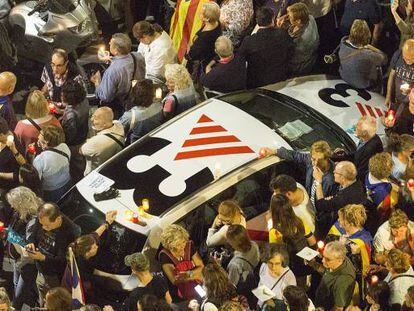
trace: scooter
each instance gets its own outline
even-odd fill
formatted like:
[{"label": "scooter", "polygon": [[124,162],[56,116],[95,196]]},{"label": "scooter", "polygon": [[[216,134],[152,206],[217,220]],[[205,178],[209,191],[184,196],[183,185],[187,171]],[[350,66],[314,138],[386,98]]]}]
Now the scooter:
[{"label": "scooter", "polygon": [[11,38],[17,48],[18,56],[34,60],[43,63],[49,62],[54,48],[63,48],[69,53],[75,52],[77,49],[89,46],[92,42],[98,38],[98,25],[90,0],[42,0],[40,1],[28,1],[12,6],[8,19]]}]

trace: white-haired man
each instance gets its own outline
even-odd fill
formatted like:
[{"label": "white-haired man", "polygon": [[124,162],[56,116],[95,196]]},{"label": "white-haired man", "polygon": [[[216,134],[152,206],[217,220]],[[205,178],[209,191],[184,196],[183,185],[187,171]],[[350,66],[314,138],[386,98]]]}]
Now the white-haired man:
[{"label": "white-haired man", "polygon": [[219,36],[215,43],[215,50],[220,59],[217,63],[214,59],[206,66],[205,73],[201,73],[200,81],[203,86],[213,91],[225,93],[245,89],[247,76],[246,64],[244,58],[241,58],[234,55],[233,50],[233,46],[231,40],[224,36]]},{"label": "white-haired man", "polygon": [[382,142],[380,138],[377,134],[377,122],[376,118],[369,116],[362,116],[358,121],[356,125],[355,134],[359,140],[355,152],[351,153],[345,154],[343,150],[339,149],[335,150],[334,160],[339,161],[346,160],[351,161],[355,164],[357,171],[357,179],[364,183],[366,175],[368,174],[368,167],[369,159],[374,155],[383,151],[383,146]]},{"label": "white-haired man", "polygon": [[339,311],[344,310],[351,302],[355,284],[355,277],[356,279],[355,269],[351,262],[346,256],[346,246],[341,242],[335,241],[327,244],[324,250],[322,259],[323,267],[320,271],[323,272],[322,279],[316,291],[315,300],[315,307],[322,307],[326,310],[332,310]]}]

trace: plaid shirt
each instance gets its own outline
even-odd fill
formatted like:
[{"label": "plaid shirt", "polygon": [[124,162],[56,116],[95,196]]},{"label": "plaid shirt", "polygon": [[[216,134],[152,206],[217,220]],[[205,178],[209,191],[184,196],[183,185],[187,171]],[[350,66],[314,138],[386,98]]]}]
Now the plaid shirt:
[{"label": "plaid shirt", "polygon": [[[46,69],[46,67],[44,67],[41,77],[41,81],[45,83],[47,86],[49,95],[49,99],[53,98],[53,85]],[[68,70],[66,70],[65,74],[62,76],[58,78],[59,77],[54,76],[55,81],[55,85],[60,88],[66,81]],[[78,74],[73,80],[79,83],[86,89],[86,87],[81,74]]]}]

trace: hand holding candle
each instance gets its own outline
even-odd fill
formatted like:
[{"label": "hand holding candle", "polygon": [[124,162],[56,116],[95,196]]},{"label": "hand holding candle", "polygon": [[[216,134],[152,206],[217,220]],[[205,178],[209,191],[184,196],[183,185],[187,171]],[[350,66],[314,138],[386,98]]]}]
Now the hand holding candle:
[{"label": "hand holding candle", "polygon": [[109,51],[107,51],[104,45],[103,45],[99,47],[98,52],[98,59],[102,61],[106,62],[110,60],[110,55]]},{"label": "hand holding candle", "polygon": [[410,88],[410,84],[407,83],[403,83],[402,85],[401,83],[400,90],[403,95],[407,95],[410,91],[411,87]]},{"label": "hand holding candle", "polygon": [[163,92],[161,88],[157,88],[155,92],[155,98],[158,99],[162,99]]},{"label": "hand holding candle", "polygon": [[53,114],[56,112],[56,106],[53,102],[49,102],[48,107],[49,112]]}]

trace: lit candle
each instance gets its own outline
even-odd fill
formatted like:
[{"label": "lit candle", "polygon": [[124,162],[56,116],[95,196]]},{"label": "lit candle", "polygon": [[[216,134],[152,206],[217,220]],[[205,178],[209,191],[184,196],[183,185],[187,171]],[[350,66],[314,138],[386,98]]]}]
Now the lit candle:
[{"label": "lit candle", "polygon": [[8,135],[7,138],[7,142],[11,144],[14,142],[14,136],[12,135]]},{"label": "lit candle", "polygon": [[377,275],[372,275],[371,278],[371,284],[373,284],[378,283],[379,279]]},{"label": "lit candle", "polygon": [[36,148],[34,144],[34,143],[30,144],[29,144],[27,148],[27,151],[31,154],[35,154],[36,152]]},{"label": "lit candle", "polygon": [[136,83],[137,85],[138,80],[134,79],[131,81],[131,84],[132,88],[135,87]]},{"label": "lit candle", "polygon": [[389,110],[387,114],[387,120],[392,121],[394,120],[395,116],[395,112],[393,110]]},{"label": "lit candle", "polygon": [[145,215],[145,211],[143,207],[141,206],[139,209],[139,215],[142,217],[146,216]]},{"label": "lit candle", "polygon": [[215,165],[214,170],[214,178],[217,179],[221,177],[221,164],[217,162]]},{"label": "lit candle", "polygon": [[407,95],[410,90],[410,85],[407,83],[402,83],[404,84],[401,84],[400,90],[403,94]]},{"label": "lit candle", "polygon": [[162,97],[162,95],[163,93],[161,88],[157,88],[155,93],[155,97],[158,99],[161,99]]},{"label": "lit candle", "polygon": [[53,114],[54,113],[56,112],[56,108],[55,104],[51,102],[51,103],[48,104],[48,108],[49,112]]},{"label": "lit candle", "polygon": [[414,186],[414,179],[409,179],[407,185],[408,183],[408,187],[410,188],[413,188]]},{"label": "lit candle", "polygon": [[259,154],[259,158],[264,158],[266,155],[266,148],[262,147],[261,149],[260,147]]},{"label": "lit candle", "polygon": [[109,56],[109,52],[107,51],[106,50],[105,46],[103,45],[101,45],[98,50],[98,58],[103,59],[108,57]]},{"label": "lit candle", "polygon": [[317,247],[319,252],[322,253],[323,253],[325,245],[324,241],[321,240],[317,242]]},{"label": "lit candle", "polygon": [[142,202],[142,206],[144,210],[144,211],[148,211],[149,209],[149,200],[147,199],[143,199]]},{"label": "lit candle", "polygon": [[135,223],[139,223],[138,213],[137,215],[137,213],[133,213],[132,222]]}]

